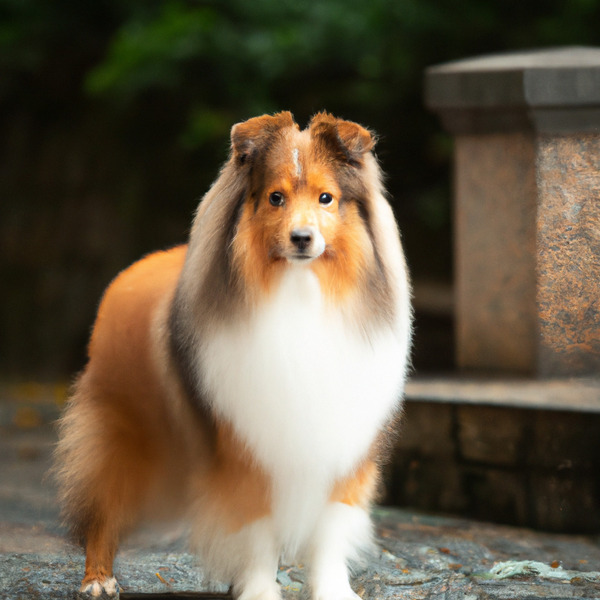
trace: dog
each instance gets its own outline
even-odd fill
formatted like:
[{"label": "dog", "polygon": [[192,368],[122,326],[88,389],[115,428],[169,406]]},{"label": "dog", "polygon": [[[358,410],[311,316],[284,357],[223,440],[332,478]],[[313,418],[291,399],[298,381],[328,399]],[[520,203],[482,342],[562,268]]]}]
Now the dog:
[{"label": "dog", "polygon": [[358,598],[349,584],[349,566],[371,548],[373,536],[369,510],[379,486],[381,460],[389,441],[390,427],[399,412],[407,368],[411,335],[410,288],[398,229],[382,183],[382,175],[373,151],[376,139],[366,128],[323,112],[315,115],[307,128],[301,131],[288,111],[254,118],[232,126],[230,156],[197,209],[188,244],[148,255],[119,274],[103,295],[89,344],[87,366],[79,376],[61,421],[55,460],[60,499],[66,521],[87,552],[81,591],[95,596],[118,593],[112,565],[120,540],[143,519],[188,518],[191,543],[210,578],[229,583],[237,600],[275,600],[281,597],[276,578],[279,561],[303,561],[308,570],[308,586],[314,600],[348,600]]}]

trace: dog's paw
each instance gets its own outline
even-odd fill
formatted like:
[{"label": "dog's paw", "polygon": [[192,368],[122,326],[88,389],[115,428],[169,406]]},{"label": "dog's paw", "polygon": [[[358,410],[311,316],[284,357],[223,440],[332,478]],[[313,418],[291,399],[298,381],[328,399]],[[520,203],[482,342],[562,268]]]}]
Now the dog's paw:
[{"label": "dog's paw", "polygon": [[116,579],[113,577],[107,577],[101,580],[98,579],[83,583],[80,589],[80,593],[86,594],[95,597],[101,597],[102,595],[115,596],[118,591],[118,585]]},{"label": "dog's paw", "polygon": [[278,584],[273,584],[261,586],[251,585],[247,587],[237,596],[237,600],[281,600],[281,595]]},{"label": "dog's paw", "polygon": [[237,597],[237,600],[281,600],[281,595],[279,591],[271,588],[266,589],[261,591],[245,591]]},{"label": "dog's paw", "polygon": [[341,593],[334,593],[318,594],[314,596],[314,600],[362,600],[360,596],[350,590],[351,591],[345,591]]},{"label": "dog's paw", "polygon": [[242,595],[238,596],[237,600],[281,600],[281,596],[279,593],[269,589],[262,592],[256,593],[252,593],[248,594],[244,592]]},{"label": "dog's paw", "polygon": [[312,590],[311,599],[314,600],[361,600],[361,597],[355,593],[347,582],[340,582],[340,584],[336,586],[328,585],[322,585]]}]

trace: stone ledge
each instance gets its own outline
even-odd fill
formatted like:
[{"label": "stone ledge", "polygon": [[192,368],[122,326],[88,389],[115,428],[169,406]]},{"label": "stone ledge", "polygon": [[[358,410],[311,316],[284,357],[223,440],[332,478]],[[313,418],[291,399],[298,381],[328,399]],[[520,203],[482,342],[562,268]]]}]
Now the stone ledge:
[{"label": "stone ledge", "polygon": [[526,106],[531,107],[582,106],[598,105],[598,89],[600,85],[600,48],[580,47],[568,47],[555,49],[515,52],[454,61],[427,69],[426,104],[433,108],[482,108]]},{"label": "stone ledge", "polygon": [[438,376],[436,377],[420,377],[410,380],[406,387],[406,399],[410,402],[435,402],[483,406],[493,406],[529,409],[600,413],[600,378],[579,378],[539,380],[520,378],[472,376]]},{"label": "stone ledge", "polygon": [[588,47],[568,47],[501,54],[460,60],[427,68],[425,78],[425,102],[428,107],[441,115],[445,127],[452,132],[508,131],[533,128],[539,131],[557,133],[580,131],[598,131],[600,111],[600,48]]}]

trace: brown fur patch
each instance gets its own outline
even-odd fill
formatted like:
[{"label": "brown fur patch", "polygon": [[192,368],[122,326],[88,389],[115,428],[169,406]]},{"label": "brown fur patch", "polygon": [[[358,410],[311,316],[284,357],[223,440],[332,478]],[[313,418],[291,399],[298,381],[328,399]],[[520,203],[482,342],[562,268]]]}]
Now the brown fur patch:
[{"label": "brown fur patch", "polygon": [[329,244],[324,253],[314,264],[313,269],[319,278],[323,290],[333,303],[343,302],[348,296],[356,294],[367,275],[371,261],[369,246],[368,234],[360,217],[356,205],[350,203],[337,209],[344,212],[341,225],[333,233],[333,242]]},{"label": "brown fur patch", "polygon": [[377,492],[379,481],[379,467],[375,461],[368,459],[363,462],[353,475],[347,478],[337,482],[332,493],[330,498],[332,502],[341,502],[353,506],[367,507],[370,502],[372,502]]},{"label": "brown fur patch", "polygon": [[205,489],[210,490],[210,503],[219,515],[227,533],[234,533],[238,531],[245,525],[269,514],[271,502],[269,479],[256,463],[229,425],[224,424],[218,427],[217,444],[214,462],[207,480],[202,482]]}]

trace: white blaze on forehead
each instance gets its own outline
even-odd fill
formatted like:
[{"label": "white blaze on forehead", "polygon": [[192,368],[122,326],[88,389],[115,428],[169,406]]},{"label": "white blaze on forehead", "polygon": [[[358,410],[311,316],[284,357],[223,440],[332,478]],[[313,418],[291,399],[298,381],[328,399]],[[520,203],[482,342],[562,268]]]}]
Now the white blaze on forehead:
[{"label": "white blaze on forehead", "polygon": [[292,152],[293,163],[294,163],[295,168],[296,176],[300,176],[302,170],[299,159],[299,152],[298,148],[294,148]]}]

